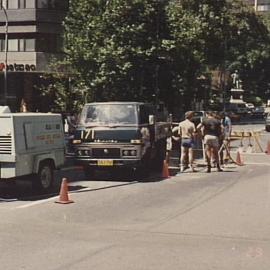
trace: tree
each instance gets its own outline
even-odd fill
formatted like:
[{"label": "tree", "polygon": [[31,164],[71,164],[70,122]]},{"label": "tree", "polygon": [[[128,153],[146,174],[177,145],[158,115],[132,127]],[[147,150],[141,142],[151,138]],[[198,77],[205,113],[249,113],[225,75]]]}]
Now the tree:
[{"label": "tree", "polygon": [[[192,0],[184,0],[180,1],[172,1],[169,18],[173,36],[173,42],[179,52],[178,56],[185,51],[187,61],[186,70],[188,72],[188,67],[191,62],[190,71],[195,74],[187,84],[193,87],[192,82],[195,82],[195,76],[204,71],[217,69],[221,71],[220,75],[227,72],[233,73],[235,69],[239,70],[245,86],[247,90],[251,91],[248,86],[252,86],[254,92],[255,85],[260,85],[260,81],[264,81],[269,73],[269,69],[264,68],[269,66],[269,32],[266,26],[261,19],[245,2],[240,0],[232,1],[226,1],[204,0],[200,1]],[[222,75],[223,83],[229,87],[229,82],[226,82],[226,76]],[[185,91],[188,96],[192,95],[192,90]],[[225,85],[220,90],[225,91]]]},{"label": "tree", "polygon": [[164,8],[166,1],[144,0],[113,0],[109,1],[93,0],[88,1],[82,0],[71,2],[70,12],[65,22],[66,51],[69,56],[70,64],[75,67],[92,93],[92,99],[97,100],[124,100],[129,99],[138,100],[142,99],[151,100],[157,89],[157,67],[159,64],[160,42],[164,33],[163,29],[165,17]]},{"label": "tree", "polygon": [[198,98],[205,98],[209,93],[211,72],[215,69],[232,72],[237,68],[240,72],[241,77],[251,85],[255,84],[254,72],[262,83],[270,72],[265,70],[259,74],[259,70],[269,61],[269,32],[261,19],[240,0],[231,1],[221,0],[159,0],[71,0],[70,9],[64,23],[65,33],[65,50],[66,56],[65,63],[72,68],[75,80],[72,88],[76,95],[81,96],[81,84],[87,93],[81,101],[131,100],[138,101],[163,101],[171,107],[183,105],[185,110],[190,108],[191,102]]}]

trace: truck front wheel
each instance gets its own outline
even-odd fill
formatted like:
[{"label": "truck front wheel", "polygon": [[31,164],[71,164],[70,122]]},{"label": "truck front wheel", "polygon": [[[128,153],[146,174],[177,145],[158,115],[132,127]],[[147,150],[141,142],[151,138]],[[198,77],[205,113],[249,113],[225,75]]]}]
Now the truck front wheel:
[{"label": "truck front wheel", "polygon": [[164,161],[166,157],[166,140],[162,140],[157,144],[156,148],[156,152],[155,165],[155,170],[158,172],[162,172],[163,164]]},{"label": "truck front wheel", "polygon": [[33,188],[37,191],[41,192],[45,192],[49,191],[52,187],[54,179],[53,170],[53,166],[51,162],[41,162],[40,164],[38,173],[37,177],[38,178],[33,180]]}]

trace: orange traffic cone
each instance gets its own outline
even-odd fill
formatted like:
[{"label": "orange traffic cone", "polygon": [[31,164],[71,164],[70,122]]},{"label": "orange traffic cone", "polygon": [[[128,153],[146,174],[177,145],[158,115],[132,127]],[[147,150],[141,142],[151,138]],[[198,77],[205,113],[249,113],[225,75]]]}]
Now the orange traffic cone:
[{"label": "orange traffic cone", "polygon": [[241,158],[239,150],[238,152],[237,150],[236,163],[238,166],[243,166],[244,165],[243,162],[242,158]]},{"label": "orange traffic cone", "polygon": [[168,164],[166,160],[165,159],[163,163],[162,176],[164,178],[169,178],[170,177],[169,172]]},{"label": "orange traffic cone", "polygon": [[73,203],[74,201],[69,199],[68,192],[68,187],[67,178],[63,178],[62,180],[60,192],[60,196],[58,201],[55,201],[55,203],[66,204]]},{"label": "orange traffic cone", "polygon": [[265,152],[266,154],[270,155],[270,140],[268,140],[267,147],[267,148]]}]

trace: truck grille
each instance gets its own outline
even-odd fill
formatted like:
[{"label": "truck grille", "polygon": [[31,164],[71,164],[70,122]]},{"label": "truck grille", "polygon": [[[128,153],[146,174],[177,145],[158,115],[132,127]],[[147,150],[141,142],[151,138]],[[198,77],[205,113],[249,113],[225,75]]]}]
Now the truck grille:
[{"label": "truck grille", "polygon": [[12,140],[11,136],[0,136],[0,154],[11,154],[12,148]]},{"label": "truck grille", "polygon": [[93,148],[92,150],[92,154],[93,158],[120,158],[120,149],[118,148]]}]

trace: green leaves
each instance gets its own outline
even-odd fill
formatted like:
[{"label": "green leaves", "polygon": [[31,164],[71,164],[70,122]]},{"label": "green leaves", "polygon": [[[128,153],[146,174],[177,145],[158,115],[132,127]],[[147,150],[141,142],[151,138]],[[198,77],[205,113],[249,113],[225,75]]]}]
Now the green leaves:
[{"label": "green leaves", "polygon": [[240,0],[231,1],[219,0],[161,0],[71,0],[70,5],[70,10],[64,22],[66,61],[73,69],[75,79],[74,88],[80,93],[80,83],[88,93],[79,102],[89,101],[118,100],[134,100],[151,101],[159,99],[173,107],[181,102],[190,106],[190,102],[196,98],[206,98],[209,93],[199,93],[203,88],[210,89],[210,81],[197,78],[208,78],[211,70],[232,71],[237,68],[245,79],[250,82],[250,74],[267,62],[269,58],[269,32],[262,20]]}]

